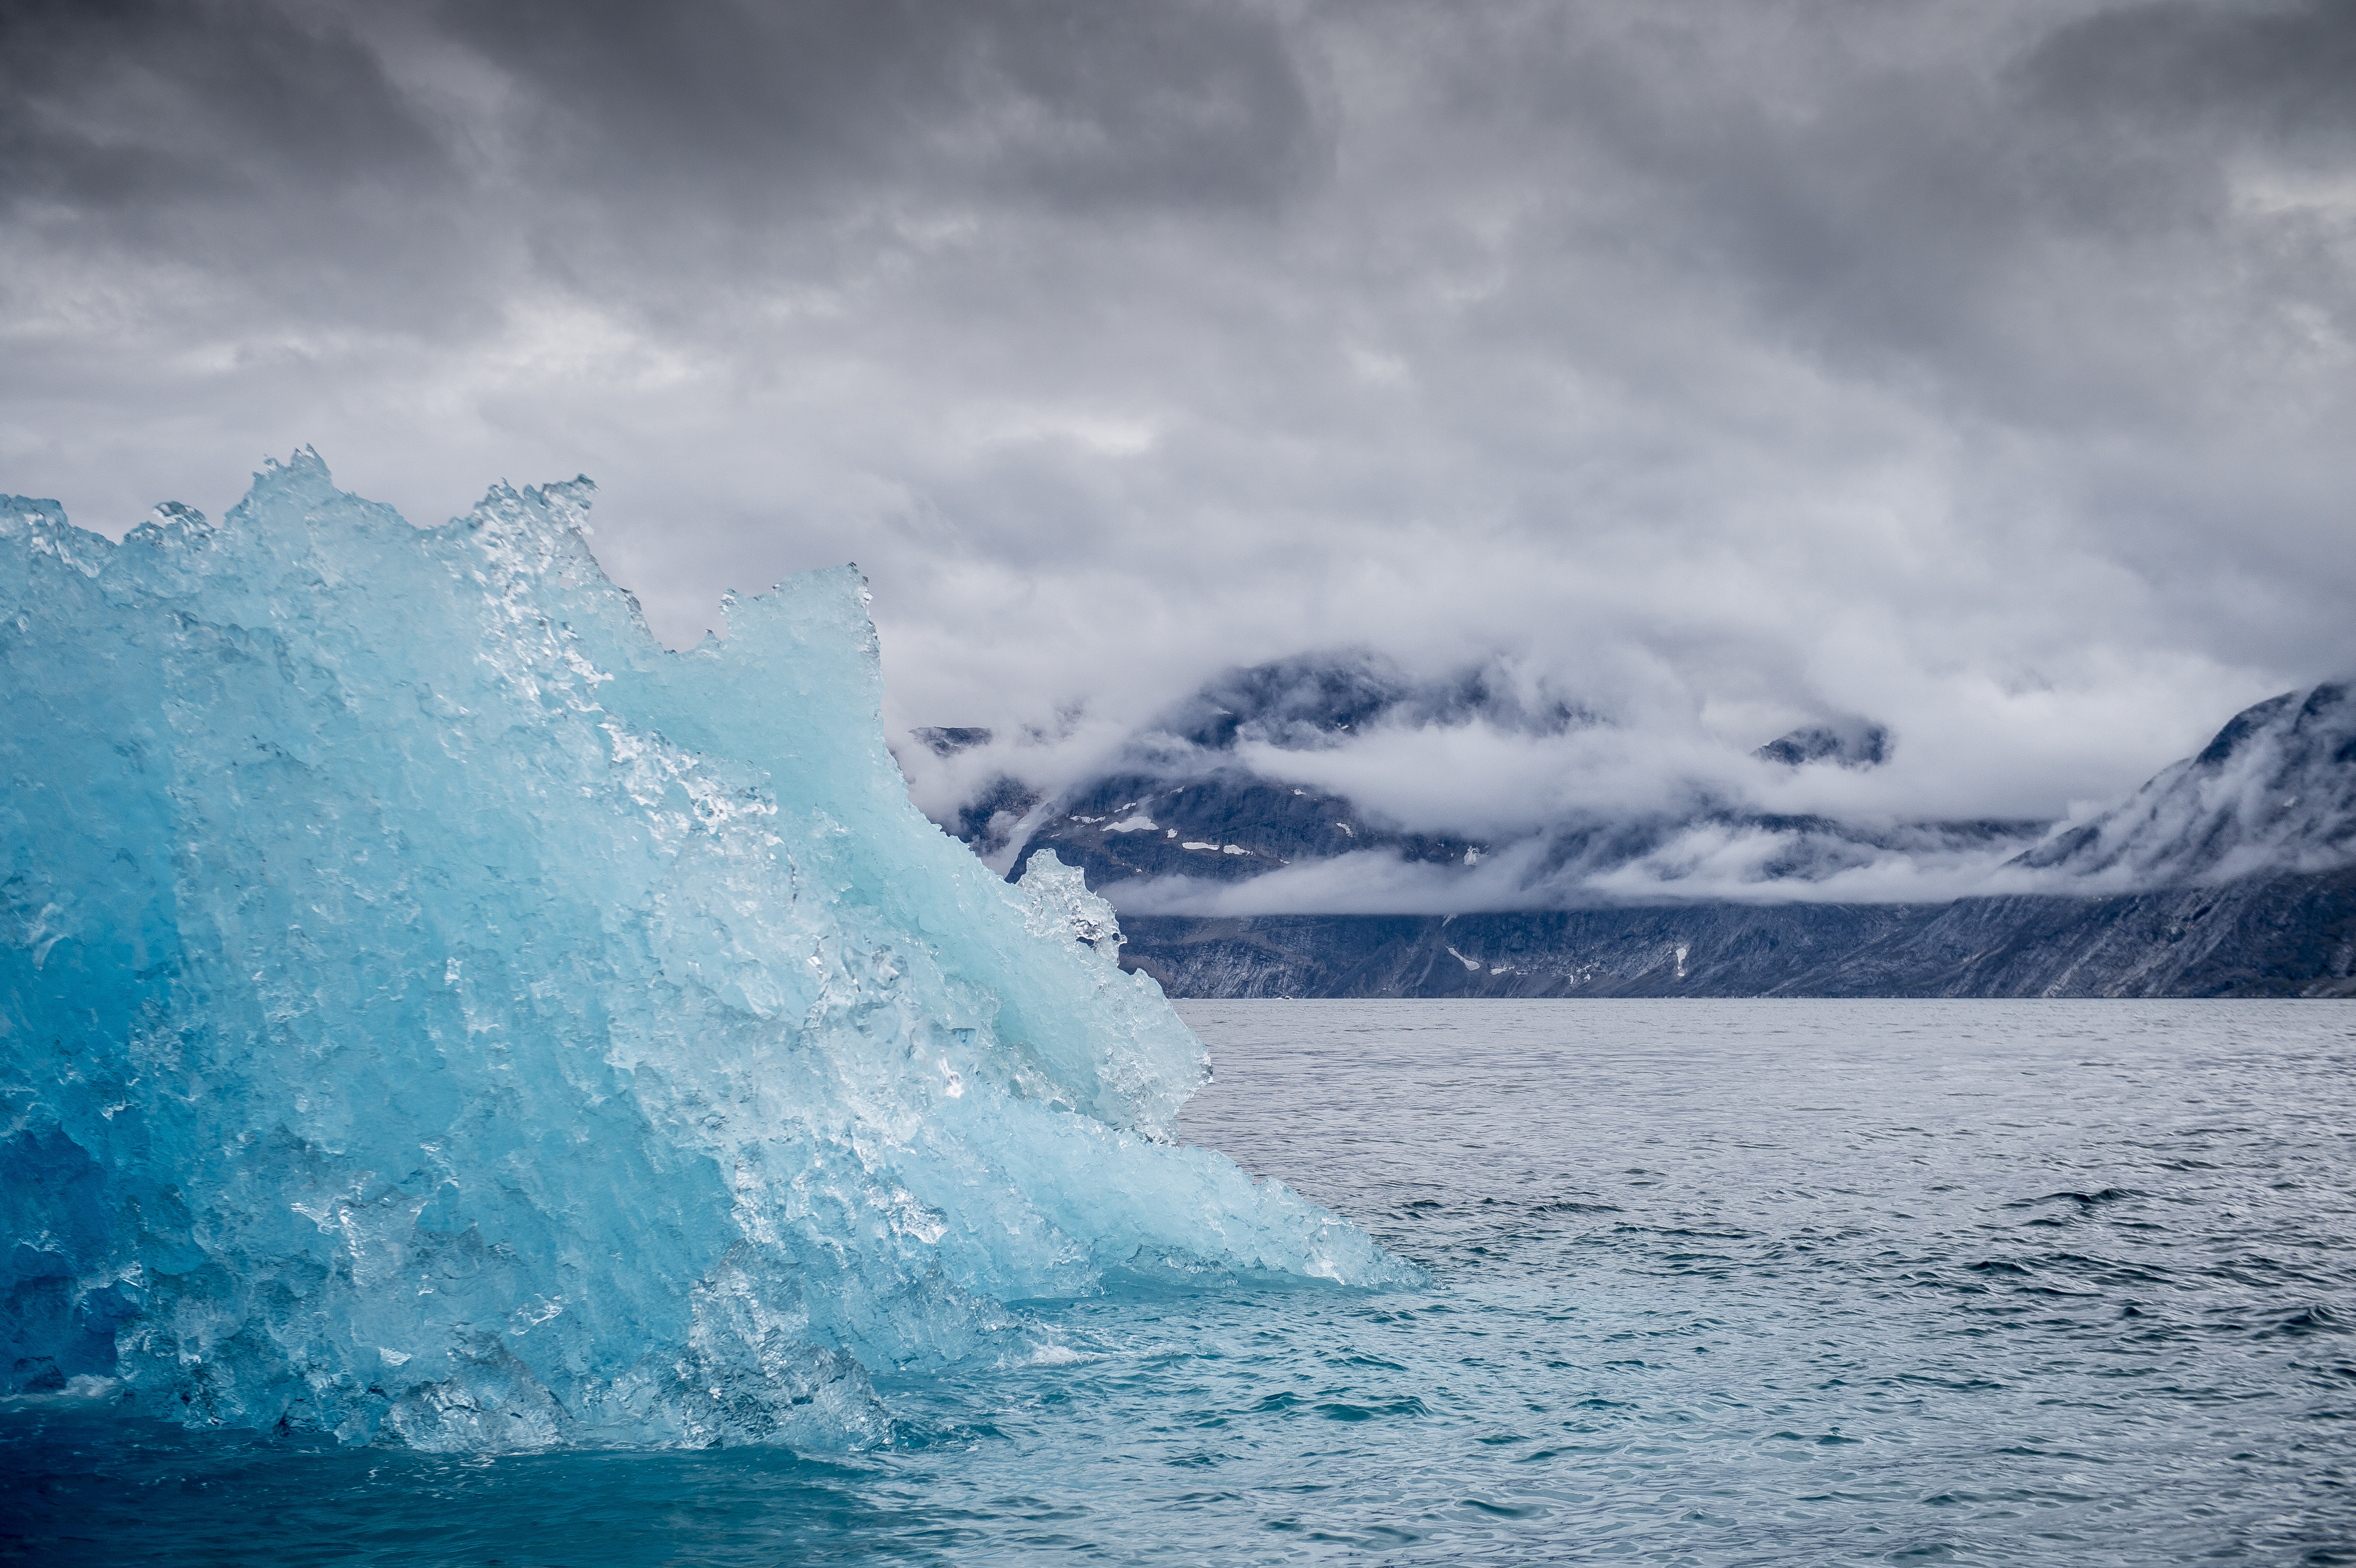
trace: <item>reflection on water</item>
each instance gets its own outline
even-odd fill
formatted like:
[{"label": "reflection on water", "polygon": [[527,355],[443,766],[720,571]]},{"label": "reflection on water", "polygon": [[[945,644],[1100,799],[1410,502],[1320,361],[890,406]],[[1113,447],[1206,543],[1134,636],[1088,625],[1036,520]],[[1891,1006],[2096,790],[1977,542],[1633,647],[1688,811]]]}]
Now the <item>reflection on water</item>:
[{"label": "reflection on water", "polygon": [[37,1562],[781,1563],[844,1561],[2352,1563],[2356,1551],[2356,1005],[2333,1003],[1189,1003],[1220,1073],[1186,1117],[1187,1132],[1357,1218],[1432,1274],[1430,1288],[1382,1296],[1173,1282],[1090,1302],[1042,1306],[1055,1348],[1036,1365],[881,1381],[899,1424],[892,1447],[858,1454],[561,1454],[480,1461],[134,1433],[56,1406],[0,1418],[0,1554]]}]

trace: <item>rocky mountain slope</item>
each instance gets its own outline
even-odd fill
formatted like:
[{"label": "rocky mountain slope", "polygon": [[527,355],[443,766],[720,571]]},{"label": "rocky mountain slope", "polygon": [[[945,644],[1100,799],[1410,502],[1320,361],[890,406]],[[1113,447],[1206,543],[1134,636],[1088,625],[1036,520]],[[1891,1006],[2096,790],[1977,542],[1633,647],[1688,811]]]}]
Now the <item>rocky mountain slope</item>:
[{"label": "rocky mountain slope", "polygon": [[2223,880],[2273,870],[2325,870],[2356,861],[2356,701],[2347,682],[2327,682],[2304,692],[2288,692],[2253,706],[2233,719],[2200,754],[2169,766],[2120,805],[2022,855],[2019,864],[2106,886],[2155,886]]},{"label": "rocky mountain slope", "polygon": [[[1566,899],[1569,908],[1453,914],[1126,914],[1128,957],[1177,996],[2356,996],[2356,704],[2347,682],[2329,682],[2258,703],[2230,720],[2201,752],[2168,767],[2121,804],[2069,827],[2007,821],[1874,826],[1762,813],[1697,791],[1649,811],[1551,823],[1534,864],[1581,873],[1639,863],[1678,837],[1708,830],[1772,836],[1778,859],[1760,862],[1766,893],[1780,880],[1798,896],[1722,901]],[[1047,847],[1119,901],[1126,889],[1246,882],[1280,868],[1381,850],[1408,864],[1468,868],[1508,847],[1480,837],[1405,832],[1372,817],[1341,795],[1289,784],[1244,764],[1247,745],[1317,746],[1418,703],[1425,712],[1494,710],[1498,699],[1472,680],[1441,693],[1295,670],[1238,672],[1119,766],[1051,798],[1001,778],[993,819],[1012,865]],[[1823,876],[1862,857],[1979,855],[1990,892],[1934,902],[1861,902],[1811,898]],[[1761,760],[1786,766],[1873,767],[1890,755],[1890,731],[1861,719],[1804,728],[1760,748]],[[1569,703],[1512,711],[1513,721],[1569,727],[1594,720]],[[967,819],[967,841],[991,847]]]},{"label": "rocky mountain slope", "polygon": [[[1288,869],[1352,862],[1359,880],[1409,870],[1426,900],[1524,906],[1590,901],[1589,886],[1614,876],[1674,896],[1693,862],[1740,859],[1741,880],[1804,884],[1888,863],[1994,866],[2039,841],[2046,823],[2003,818],[1893,822],[1766,809],[1742,785],[1765,785],[1806,766],[1867,771],[1888,762],[1896,742],[1887,726],[1852,716],[1804,726],[1719,763],[1739,777],[1669,777],[1639,802],[1586,797],[1570,789],[1547,812],[1487,831],[1405,824],[1312,780],[1317,756],[1412,735],[1483,734],[1537,742],[1614,731],[1609,719],[1492,666],[1438,680],[1413,681],[1367,655],[1305,657],[1228,673],[1135,734],[1100,771],[1053,792],[1008,772],[980,774],[937,821],[1013,876],[1034,851],[1050,848],[1124,907],[1167,909],[1205,902],[1204,890],[1239,885]],[[991,744],[990,731],[944,728],[916,731],[911,739],[934,758],[950,759]]]}]

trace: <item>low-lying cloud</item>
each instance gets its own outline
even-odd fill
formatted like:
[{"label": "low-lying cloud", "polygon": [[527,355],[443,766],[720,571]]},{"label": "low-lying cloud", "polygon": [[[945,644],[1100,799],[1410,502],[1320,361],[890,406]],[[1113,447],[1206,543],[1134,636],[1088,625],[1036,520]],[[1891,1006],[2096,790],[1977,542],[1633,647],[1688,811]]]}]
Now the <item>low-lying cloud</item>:
[{"label": "low-lying cloud", "polygon": [[1924,791],[1897,772],[1906,748],[1889,728],[1858,715],[1835,715],[1743,752],[1697,726],[1576,702],[1503,660],[1421,682],[1372,653],[1346,652],[1229,672],[1114,746],[1101,735],[926,731],[906,760],[917,799],[1003,871],[1044,848],[1075,857],[1122,911],[1137,914],[1445,913],[1691,901],[1920,902],[2002,893],[2104,894],[2270,873],[2319,871],[2356,862],[2356,702],[2346,681],[2283,695],[2236,715],[2203,747],[2116,803],[2077,803],[2060,819],[1924,817],[1908,810]]}]

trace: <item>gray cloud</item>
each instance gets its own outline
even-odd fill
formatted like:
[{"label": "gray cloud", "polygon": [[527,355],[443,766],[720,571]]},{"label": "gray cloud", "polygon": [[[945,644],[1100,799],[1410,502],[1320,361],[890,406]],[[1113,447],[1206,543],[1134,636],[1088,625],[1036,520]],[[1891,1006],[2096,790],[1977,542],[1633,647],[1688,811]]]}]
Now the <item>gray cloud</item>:
[{"label": "gray cloud", "polygon": [[2243,138],[2338,159],[2356,142],[2356,105],[2345,89],[2356,64],[2356,12],[2321,0],[2305,5],[2225,7],[2179,3],[2126,5],[2071,22],[2039,43],[2015,69],[2036,101],[2051,114],[2083,122],[2111,120],[2130,135],[2175,137],[2190,124],[2218,123]]},{"label": "gray cloud", "polygon": [[[1633,781],[1745,752],[1798,722],[1859,713],[1901,735],[1891,764],[1838,787],[1890,816],[2048,816],[2130,789],[2243,704],[2347,665],[2356,371],[2356,164],[2344,5],[1240,3],[377,5],[249,3],[7,7],[0,30],[0,486],[61,496],[81,523],[118,528],[168,495],[218,510],[261,453],[316,441],[344,482],[429,521],[465,508],[491,477],[598,476],[601,555],[674,640],[698,635],[722,589],[852,558],[873,577],[896,721],[1037,728],[1069,773],[1216,670],[1316,648],[1371,645],[1421,677],[1498,657],[1614,720]],[[1432,759],[1407,748],[1361,787],[1411,802]]]},{"label": "gray cloud", "polygon": [[580,188],[628,190],[653,208],[686,208],[708,222],[793,221],[792,202],[813,196],[856,198],[884,181],[1100,215],[1147,208],[1269,205],[1302,174],[1312,128],[1303,92],[1276,27],[1248,10],[1188,1],[1124,12],[1074,2],[947,5],[834,0],[767,6],[705,0],[655,10],[625,4],[542,4],[443,8],[449,31],[534,94],[527,133],[538,167]]},{"label": "gray cloud", "polygon": [[439,185],[449,170],[439,145],[371,49],[345,19],[323,15],[314,22],[276,8],[144,0],[88,4],[52,2],[15,5],[0,15],[0,76],[8,92],[0,192],[21,217],[27,204],[49,204],[50,217],[123,225],[131,239],[155,239],[159,214],[244,202],[267,205],[283,193],[311,197],[348,181],[424,177]]}]

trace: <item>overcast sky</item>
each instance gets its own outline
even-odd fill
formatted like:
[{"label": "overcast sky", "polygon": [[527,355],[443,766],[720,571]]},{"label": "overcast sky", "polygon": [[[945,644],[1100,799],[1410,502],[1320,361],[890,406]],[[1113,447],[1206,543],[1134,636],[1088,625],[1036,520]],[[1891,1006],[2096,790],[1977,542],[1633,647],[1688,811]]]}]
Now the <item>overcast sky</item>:
[{"label": "overcast sky", "polygon": [[1220,667],[1331,645],[1377,646],[1416,670],[1497,656],[1677,749],[1752,746],[1813,716],[1867,714],[1899,736],[1869,788],[1890,811],[2047,816],[2129,789],[2250,700],[2356,664],[2356,5],[1719,0],[1579,4],[865,0],[178,5],[5,0],[0,37],[0,489],[61,498],[78,522],[116,533],[166,497],[222,511],[262,456],[315,443],[344,485],[430,523],[467,508],[491,480],[597,479],[600,556],[674,643],[701,634],[722,591],[852,559],[873,579],[895,723],[1122,727]]}]

